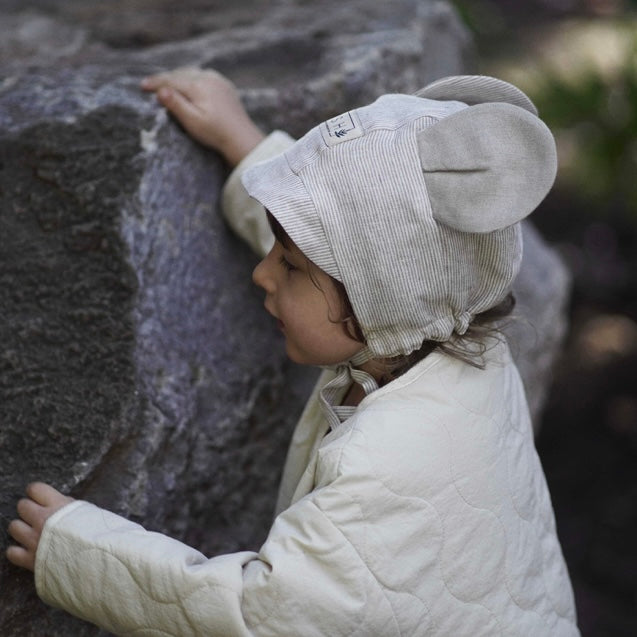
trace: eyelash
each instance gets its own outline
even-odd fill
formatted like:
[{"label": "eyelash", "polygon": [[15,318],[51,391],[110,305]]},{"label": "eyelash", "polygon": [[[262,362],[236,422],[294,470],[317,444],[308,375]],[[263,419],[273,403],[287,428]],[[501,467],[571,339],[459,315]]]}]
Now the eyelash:
[{"label": "eyelash", "polygon": [[294,265],[289,262],[283,255],[279,259],[280,264],[289,272],[291,272],[297,269]]}]

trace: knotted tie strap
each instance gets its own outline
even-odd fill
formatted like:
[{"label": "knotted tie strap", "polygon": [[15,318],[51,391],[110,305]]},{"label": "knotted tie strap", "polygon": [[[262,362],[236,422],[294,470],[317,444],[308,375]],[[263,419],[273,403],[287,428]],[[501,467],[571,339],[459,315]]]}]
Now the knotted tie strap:
[{"label": "knotted tie strap", "polygon": [[354,414],[356,407],[339,405],[337,401],[342,398],[344,391],[354,382],[360,384],[367,395],[379,388],[377,381],[369,374],[353,366],[358,365],[372,358],[366,348],[346,363],[341,364],[336,367],[336,377],[324,386],[319,395],[320,405],[329,425],[332,430]]}]

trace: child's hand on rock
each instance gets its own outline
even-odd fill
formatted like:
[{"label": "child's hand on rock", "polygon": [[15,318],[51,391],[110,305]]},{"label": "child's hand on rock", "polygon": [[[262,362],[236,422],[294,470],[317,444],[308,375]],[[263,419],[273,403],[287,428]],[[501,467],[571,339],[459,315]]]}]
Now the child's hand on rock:
[{"label": "child's hand on rock", "polygon": [[35,563],[35,557],[43,528],[48,518],[67,504],[71,503],[73,499],[62,494],[52,487],[43,483],[38,482],[28,485],[26,490],[27,496],[18,502],[17,509],[20,519],[15,519],[9,524],[8,531],[13,538],[21,546],[10,546],[6,553],[8,560],[18,566],[33,571]]},{"label": "child's hand on rock", "polygon": [[264,136],[244,109],[235,86],[224,76],[212,70],[204,70],[193,68],[183,68],[147,77],[140,83],[143,90],[155,92],[160,103],[170,111],[195,140],[220,152],[231,166],[235,166],[246,155],[262,140]]}]

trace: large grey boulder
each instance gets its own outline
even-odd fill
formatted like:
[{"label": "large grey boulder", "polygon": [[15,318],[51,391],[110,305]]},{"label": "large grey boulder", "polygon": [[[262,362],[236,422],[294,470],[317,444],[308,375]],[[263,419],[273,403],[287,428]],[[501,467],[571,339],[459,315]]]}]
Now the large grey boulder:
[{"label": "large grey boulder", "polygon": [[516,298],[516,306],[512,320],[505,325],[504,329],[525,386],[528,401],[536,432],[539,427],[543,407],[551,384],[553,367],[560,354],[563,341],[568,330],[568,306],[570,298],[571,276],[556,250],[547,245],[535,227],[529,221],[523,222],[524,252],[521,270],[515,282],[513,290]]},{"label": "large grey boulder", "polygon": [[[27,480],[42,479],[209,550],[230,550],[252,544],[262,535],[271,516],[279,469],[294,416],[302,403],[297,387],[312,380],[286,366],[278,334],[261,309],[262,299],[249,280],[255,258],[226,230],[217,213],[217,197],[225,172],[218,158],[194,146],[167,117],[128,83],[106,83],[96,70],[75,75],[22,76],[0,99],[5,115],[20,103],[31,112],[22,124],[4,119],[1,138],[0,304],[2,308],[0,368],[0,462],[3,472],[0,500],[3,522],[10,517]],[[56,618],[32,597],[32,584],[2,563],[1,635],[95,634],[89,630]],[[54,112],[63,103],[64,114]]]},{"label": "large grey boulder", "polygon": [[[100,2],[80,15],[77,3],[11,2],[14,11],[0,17],[0,456],[0,512],[4,529],[27,482],[38,478],[181,539],[209,553],[257,547],[267,532],[288,437],[316,373],[286,363],[280,335],[262,308],[262,297],[249,280],[256,258],[226,229],[218,213],[219,192],[227,171],[217,156],[191,142],[153,99],[137,90],[139,78],[150,71],[186,64],[213,66],[227,73],[241,88],[247,108],[266,130],[278,127],[298,135],[315,123],[390,90],[412,91],[440,76],[466,71],[467,36],[450,7],[444,2],[399,0],[388,3],[262,2],[252,0],[217,9],[207,31],[187,40],[169,41],[163,30],[145,32],[154,46],[123,50],[127,25],[143,23],[129,12],[118,29]],[[520,292],[525,313],[542,328],[513,335],[534,410],[538,414],[564,326],[563,307],[568,283],[564,268],[531,228]],[[33,594],[32,578],[0,560],[0,634],[4,637],[97,635],[98,629],[42,605]],[[131,12],[148,2],[114,3]],[[183,17],[179,33],[192,35],[191,24]],[[192,3],[196,17],[201,18],[201,3]],[[163,11],[175,3],[156,2]],[[253,10],[269,6],[258,19]],[[1,549],[9,542],[3,530]]]}]

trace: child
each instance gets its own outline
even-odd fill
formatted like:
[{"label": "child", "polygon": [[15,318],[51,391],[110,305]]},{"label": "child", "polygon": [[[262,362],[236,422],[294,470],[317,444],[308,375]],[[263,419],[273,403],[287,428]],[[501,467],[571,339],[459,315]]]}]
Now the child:
[{"label": "child", "polygon": [[319,125],[296,143],[280,132],[265,138],[245,113],[230,82],[212,71],[181,70],[148,78],[142,87],[154,92],[193,137],[221,152],[235,169],[224,191],[224,210],[234,228],[265,256],[254,272],[254,282],[265,290],[265,308],[281,326],[291,360],[326,367],[295,431],[285,469],[275,522],[261,550],[207,558],[197,551],[84,502],[71,500],[43,483],[30,484],[9,532],[21,546],[10,547],[7,557],[16,564],[34,570],[37,590],[44,600],[121,635],[349,635],[386,637],[391,635],[572,637],[578,635],[570,583],[557,539],[549,495],[533,444],[532,431],[522,385],[506,344],[490,323],[511,309],[509,291],[521,261],[520,221],[536,207],[552,185],[556,168],[554,141],[527,97],[515,87],[492,78],[465,76],[439,80],[414,95],[390,95]]}]

